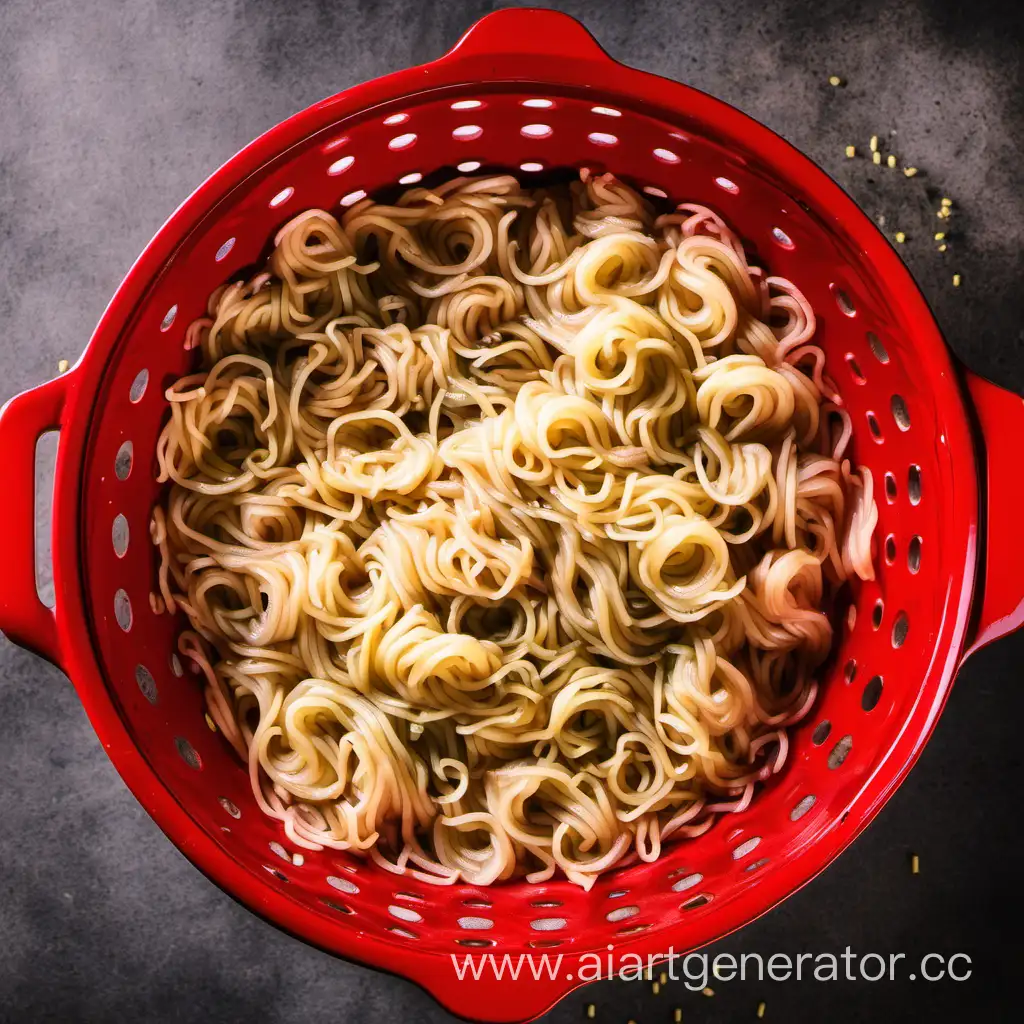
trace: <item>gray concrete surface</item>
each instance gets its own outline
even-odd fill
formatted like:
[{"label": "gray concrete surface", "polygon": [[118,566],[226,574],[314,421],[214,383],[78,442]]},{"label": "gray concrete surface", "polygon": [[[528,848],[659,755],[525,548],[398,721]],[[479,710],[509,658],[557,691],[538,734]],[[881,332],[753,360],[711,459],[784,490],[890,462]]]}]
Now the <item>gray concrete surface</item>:
[{"label": "gray concrete surface", "polygon": [[[339,0],[335,2],[1,0],[0,16],[0,401],[54,374],[59,358],[74,359],[133,258],[182,197],[243,144],[290,113],[350,84],[439,54],[492,3]],[[884,216],[913,237],[901,250],[957,353],[973,368],[1024,392],[1021,254],[1024,241],[1024,108],[1021,4],[932,0],[765,0],[755,3],[702,0],[591,1],[557,4],[585,21],[614,57],[686,81],[735,104],[782,133],[828,170],[873,217]],[[0,638],[0,1021],[375,1021],[384,1017],[441,1022],[449,1018],[415,987],[315,952],[252,917],[190,867],[135,803],[101,750],[68,683],[56,670]],[[573,996],[550,1015],[552,1023],[580,1020],[585,1002],[597,1002],[599,1021],[669,1021],[676,1005],[688,1022],[752,1020],[758,1000],[768,1002],[767,1020],[848,1022],[875,1019],[1008,1019],[1020,970],[1018,837],[1022,636],[985,651],[967,666],[919,767],[856,847],[786,904],[719,946],[724,950],[793,951],[969,952],[976,964],[969,983],[720,984],[713,1000],[675,990],[653,997],[648,986],[605,983]],[[891,144],[927,174],[914,181],[843,158],[843,145],[894,132]],[[929,239],[937,193],[956,199],[951,251],[940,257]],[[911,849],[922,855],[921,876],[907,874]],[[833,72],[849,82],[842,90],[825,84]]]}]

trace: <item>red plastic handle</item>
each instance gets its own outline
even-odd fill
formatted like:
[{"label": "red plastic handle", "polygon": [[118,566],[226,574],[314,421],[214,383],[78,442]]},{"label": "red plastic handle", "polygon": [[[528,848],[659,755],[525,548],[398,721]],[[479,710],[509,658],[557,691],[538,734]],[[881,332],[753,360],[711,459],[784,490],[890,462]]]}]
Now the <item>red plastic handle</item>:
[{"label": "red plastic handle", "polygon": [[4,500],[0,504],[0,534],[5,540],[4,576],[0,582],[0,630],[14,642],[35,651],[55,664],[60,665],[60,652],[54,613],[41,602],[36,591],[35,514],[35,453],[37,440],[45,431],[59,428],[71,378],[69,374],[14,397],[0,411],[0,449],[4,454],[7,483]]},{"label": "red plastic handle", "polygon": [[585,60],[611,60],[595,39],[582,24],[570,16],[557,11],[541,8],[511,8],[491,13],[474,24],[440,61],[447,62],[466,57],[496,57],[509,54],[527,54],[534,57],[568,57]]},{"label": "red plastic handle", "polygon": [[970,372],[965,372],[966,385],[973,402],[984,449],[985,486],[984,501],[983,575],[981,579],[980,608],[976,607],[973,635],[968,643],[965,656],[1024,625],[1024,545],[1021,540],[1022,510],[1024,506],[1024,471],[1019,464],[1024,441],[1024,399]]}]

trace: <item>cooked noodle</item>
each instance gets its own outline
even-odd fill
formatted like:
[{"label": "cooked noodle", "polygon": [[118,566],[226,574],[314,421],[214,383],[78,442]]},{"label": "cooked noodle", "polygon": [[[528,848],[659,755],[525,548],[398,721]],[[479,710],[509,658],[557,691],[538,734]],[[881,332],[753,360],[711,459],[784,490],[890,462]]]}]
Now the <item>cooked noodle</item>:
[{"label": "cooked noodle", "polygon": [[871,579],[875,511],[870,473],[849,463],[850,423],[814,342],[815,314],[794,284],[750,266],[735,235],[711,210],[688,204],[663,217],[615,177],[584,174],[570,187],[525,191],[513,177],[459,178],[434,189],[412,188],[393,207],[364,200],[338,220],[322,210],[308,210],[281,228],[265,271],[217,290],[185,336],[200,365],[166,391],[171,413],[156,452],[167,497],[154,512],[152,534],[161,555],[155,609],[182,610],[192,622],[179,644],[204,680],[209,716],[247,766],[256,798],[299,848],[359,851],[389,870],[437,883],[548,879],[558,872],[587,888],[603,870],[657,857],[665,839],[705,832],[716,814],[747,807],[756,783],[781,769],[788,749],[787,728],[808,713],[833,636],[829,616],[837,589],[851,576]]}]

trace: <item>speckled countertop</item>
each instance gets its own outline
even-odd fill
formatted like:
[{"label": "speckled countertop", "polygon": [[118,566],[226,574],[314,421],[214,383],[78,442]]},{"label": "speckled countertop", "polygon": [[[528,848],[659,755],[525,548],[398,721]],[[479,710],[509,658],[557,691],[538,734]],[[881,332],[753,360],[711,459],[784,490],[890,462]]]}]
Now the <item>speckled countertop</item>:
[{"label": "speckled countertop", "polygon": [[[5,0],[0,6],[0,319],[4,327],[0,401],[54,374],[61,358],[75,359],[132,260],[181,199],[242,145],[289,114],[348,85],[441,54],[475,18],[500,5],[468,0],[438,4],[396,0],[315,2],[140,0],[124,5],[92,0]],[[887,231],[908,236],[900,249],[957,354],[973,369],[1024,392],[1022,254],[1024,239],[1024,14],[1018,2],[922,0],[594,1],[554,4],[582,19],[615,58],[708,90],[765,122],[821,164]],[[136,804],[103,753],[66,678],[45,663],[0,638],[0,1021],[307,1021],[450,1020],[426,995],[405,982],[333,960],[259,922],[190,867]],[[627,983],[602,983],[568,998],[546,1018],[553,1023],[583,1020],[586,1003],[598,1004],[597,1021],[669,1022],[678,1005],[687,1024],[749,1020],[764,999],[767,1020],[820,1021],[1008,1019],[1021,970],[1018,847],[1022,634],[982,651],[962,671],[949,705],[917,768],[865,835],[818,880],[717,948],[735,953],[787,951],[968,952],[975,970],[967,983],[737,983],[717,986],[715,998]],[[848,143],[864,153],[872,133],[922,173],[915,179],[843,154]],[[955,200],[947,253],[936,252],[934,207],[942,194]],[[908,873],[911,850],[921,855],[921,875]]]}]

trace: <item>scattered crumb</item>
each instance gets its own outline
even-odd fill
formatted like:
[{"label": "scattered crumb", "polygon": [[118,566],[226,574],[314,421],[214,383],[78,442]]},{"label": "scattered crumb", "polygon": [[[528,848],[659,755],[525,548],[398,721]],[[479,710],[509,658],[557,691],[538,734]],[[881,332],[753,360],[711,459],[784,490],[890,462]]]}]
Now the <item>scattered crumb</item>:
[{"label": "scattered crumb", "polygon": [[[961,275],[958,273],[953,275],[952,279],[952,283],[954,287],[959,287],[961,283]],[[913,873],[917,873],[916,871]],[[915,857],[916,860],[916,854]]]},{"label": "scattered crumb", "polygon": [[682,1020],[682,1012],[680,1008],[676,1008],[673,1014],[673,1018],[674,1024],[681,1024]]},{"label": "scattered crumb", "polygon": [[596,1005],[592,1003],[587,1005],[586,1011],[586,1015],[588,1019],[594,1019],[596,1015]]},{"label": "scattered crumb", "polygon": [[905,176],[909,178],[914,176],[918,173],[918,169],[915,167],[906,167],[903,172]]},{"label": "scattered crumb", "polygon": [[835,75],[829,76],[829,84],[834,87],[838,87],[844,85],[844,80],[840,77]]},{"label": "scattered crumb", "polygon": [[213,732],[217,731],[216,725],[214,721],[207,712],[204,716],[207,725],[209,729]]},{"label": "scattered crumb", "polygon": [[952,200],[947,197],[943,197],[941,200],[941,206],[944,208],[949,208],[953,206]]},{"label": "scattered crumb", "polygon": [[941,219],[947,219],[950,215],[950,207],[944,207],[937,212],[937,216]]},{"label": "scattered crumb", "polygon": [[947,251],[947,245],[944,243],[939,245],[937,251],[941,253]]},{"label": "scattered crumb", "polygon": [[872,152],[878,152],[878,136],[876,135],[871,136],[869,145]]},{"label": "scattered crumb", "polygon": [[879,226],[884,226],[886,222],[884,215],[878,215],[877,220]]},{"label": "scattered crumb", "polygon": [[652,995],[659,995],[661,986],[659,982],[655,981],[652,985]]},{"label": "scattered crumb", "polygon": [[763,1018],[766,1008],[766,1003],[762,1001],[758,1003],[757,1010],[757,1018],[759,1019]]},{"label": "scattered crumb", "polygon": [[895,233],[895,240],[898,244],[902,244],[906,241],[906,237],[904,232],[900,231]]},{"label": "scattered crumb", "polygon": [[895,155],[891,154],[887,157],[887,166],[891,169],[896,167],[897,163]]},{"label": "scattered crumb", "polygon": [[946,237],[945,232],[937,232],[934,236],[936,241],[943,241]]},{"label": "scattered crumb", "polygon": [[845,153],[846,157],[851,159],[855,157],[856,153],[855,146],[851,145],[847,145],[845,148]]},{"label": "scattered crumb", "polygon": [[61,359],[58,363],[58,372],[62,374],[67,372],[70,366],[69,361],[65,359]]},{"label": "scattered crumb", "polygon": [[876,149],[872,153],[872,160],[873,164],[878,165],[881,163],[881,155]]},{"label": "scattered crumb", "polygon": [[714,996],[714,990],[710,987],[706,987],[702,990],[702,994],[707,997],[711,997]]}]

